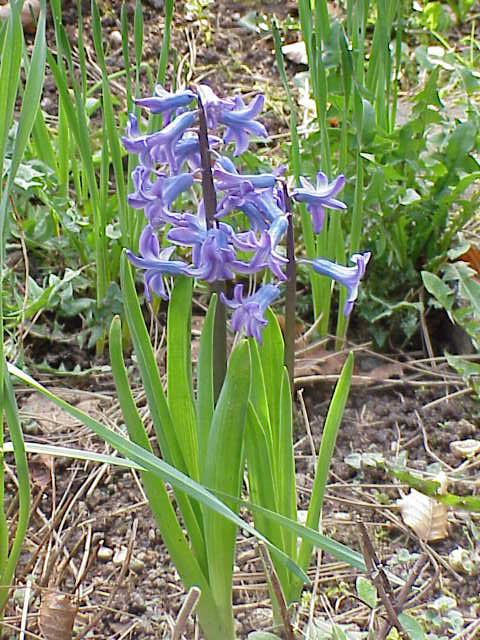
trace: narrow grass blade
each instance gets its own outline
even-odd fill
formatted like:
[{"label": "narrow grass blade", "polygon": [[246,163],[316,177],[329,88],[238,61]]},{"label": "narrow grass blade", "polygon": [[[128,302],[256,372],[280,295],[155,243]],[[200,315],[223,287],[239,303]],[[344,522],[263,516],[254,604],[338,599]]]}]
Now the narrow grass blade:
[{"label": "narrow grass blade", "polygon": [[22,432],[14,393],[9,374],[5,372],[3,392],[3,402],[6,419],[13,447],[16,469],[16,476],[18,483],[18,518],[15,533],[6,564],[2,569],[2,573],[0,577],[0,610],[2,612],[9,595],[9,589],[18,561],[27,530],[30,508],[30,488],[28,467]]},{"label": "narrow grass blade", "polygon": [[112,95],[110,91],[109,81],[103,48],[101,22],[96,0],[91,1],[93,37],[97,59],[102,72],[102,89],[103,113],[110,154],[110,158],[114,171],[117,194],[117,202],[123,247],[131,247],[133,242],[133,232],[128,217],[126,186],[122,160],[122,152],[119,133],[115,121]]}]

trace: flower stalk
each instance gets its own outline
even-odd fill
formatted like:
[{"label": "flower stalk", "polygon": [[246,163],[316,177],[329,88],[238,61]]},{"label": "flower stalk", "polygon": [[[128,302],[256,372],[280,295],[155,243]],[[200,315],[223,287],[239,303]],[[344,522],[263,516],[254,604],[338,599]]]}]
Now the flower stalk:
[{"label": "flower stalk", "polygon": [[[211,228],[216,222],[215,216],[217,211],[217,200],[211,167],[211,158],[209,145],[207,124],[204,107],[201,100],[198,101],[199,125],[198,134],[200,155],[202,167],[202,189],[207,229]],[[226,314],[225,307],[219,299],[216,306],[214,320],[213,382],[215,403],[218,398],[225,378],[227,366],[226,325]],[[225,292],[225,281],[217,281],[210,285],[212,291],[219,295]]]},{"label": "flower stalk", "polygon": [[285,349],[284,360],[288,373],[292,395],[294,390],[295,341],[296,333],[296,267],[293,218],[291,210],[291,204],[286,183],[282,184],[285,207],[285,210],[288,223],[286,238],[287,263],[286,270],[287,279],[286,284],[285,323]]}]

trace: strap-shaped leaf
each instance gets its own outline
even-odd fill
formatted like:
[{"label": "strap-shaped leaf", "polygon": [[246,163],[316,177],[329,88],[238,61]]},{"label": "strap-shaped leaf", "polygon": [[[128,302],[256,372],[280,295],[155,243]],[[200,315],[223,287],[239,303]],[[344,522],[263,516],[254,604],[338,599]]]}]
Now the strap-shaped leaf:
[{"label": "strap-shaped leaf", "polygon": [[193,399],[191,361],[191,316],[192,294],[192,278],[184,276],[177,276],[170,298],[168,310],[167,335],[167,400],[175,431],[186,465],[188,473],[194,479],[199,480],[199,469],[197,427],[195,408]]},{"label": "strap-shaped leaf", "polygon": [[[197,559],[191,549],[179,523],[164,483],[154,473],[141,470],[141,475],[147,497],[155,519],[173,562],[184,584],[188,588],[197,584],[201,589],[204,606],[212,606],[212,598],[205,573],[201,568]],[[153,453],[145,427],[136,407],[131,391],[123,358],[122,350],[121,319],[117,317],[113,319],[110,329],[109,342],[111,363],[120,405],[130,439],[150,453]],[[204,541],[198,528],[194,528],[195,539],[192,543],[194,548],[202,551],[198,556],[205,557]],[[192,526],[188,528],[191,536]]]},{"label": "strap-shaped leaf", "polygon": [[216,294],[212,294],[208,310],[205,318],[200,341],[200,347],[197,370],[197,400],[196,404],[197,414],[198,440],[198,452],[199,462],[201,466],[200,471],[202,481],[204,477],[204,470],[203,466],[206,459],[209,435],[214,411],[213,363],[213,341],[214,323],[217,300]]},{"label": "strap-shaped leaf", "polygon": [[[205,483],[212,490],[220,490],[237,497],[240,493],[244,464],[243,441],[250,386],[250,361],[248,343],[244,339],[235,347],[230,356],[226,377],[215,409],[209,438],[205,472]],[[222,615],[225,626],[230,626],[233,634],[233,617],[231,608],[233,563],[237,528],[231,520],[226,521],[210,510],[205,513],[205,531],[210,581],[214,598]],[[227,501],[230,507],[236,509],[236,504]]]},{"label": "strap-shaped leaf", "polygon": [[302,580],[308,584],[309,580],[305,573],[290,559],[276,548],[262,535],[230,509],[226,504],[219,499],[210,491],[167,463],[105,426],[84,412],[73,406],[50,391],[23,371],[11,364],[7,364],[8,369],[11,374],[46,397],[90,429],[123,455],[139,465],[146,470],[151,472],[197,500],[203,505],[219,514],[266,544],[273,553],[280,554],[286,565]]}]

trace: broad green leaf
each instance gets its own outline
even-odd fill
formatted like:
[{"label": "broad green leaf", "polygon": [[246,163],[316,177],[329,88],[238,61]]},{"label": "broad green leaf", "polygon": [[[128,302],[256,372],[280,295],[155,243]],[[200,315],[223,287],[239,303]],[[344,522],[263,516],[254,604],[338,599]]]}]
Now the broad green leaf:
[{"label": "broad green leaf", "polygon": [[409,615],[401,612],[398,616],[400,622],[403,628],[406,632],[411,640],[425,640],[425,634],[422,627],[413,617]]},{"label": "broad green leaf", "polygon": [[474,378],[480,378],[480,364],[465,359],[460,356],[452,355],[445,351],[445,356],[449,365],[450,366],[458,371],[462,377],[466,379]]},{"label": "broad green leaf", "polygon": [[377,590],[374,584],[368,579],[363,576],[358,576],[356,580],[356,587],[357,593],[360,599],[364,601],[370,608],[374,609],[377,605],[378,599],[377,594]]},{"label": "broad green leaf", "polygon": [[445,310],[450,311],[454,302],[453,295],[453,291],[444,282],[441,278],[434,274],[426,271],[421,272],[423,282],[427,291],[435,297]]}]

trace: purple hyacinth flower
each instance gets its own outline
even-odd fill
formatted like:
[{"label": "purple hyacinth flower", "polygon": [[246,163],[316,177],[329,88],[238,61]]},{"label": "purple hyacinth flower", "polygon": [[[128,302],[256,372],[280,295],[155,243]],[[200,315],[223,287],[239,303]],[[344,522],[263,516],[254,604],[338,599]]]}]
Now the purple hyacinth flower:
[{"label": "purple hyacinth flower", "polygon": [[183,173],[167,178],[165,173],[157,172],[153,172],[157,179],[152,183],[150,179],[151,171],[140,164],[132,171],[132,180],[135,190],[128,197],[128,202],[131,207],[137,209],[143,208],[150,224],[154,227],[157,228],[166,222],[171,222],[177,220],[179,216],[169,211],[170,206],[180,193],[188,189],[193,185],[194,179],[193,174],[187,173]]},{"label": "purple hyacinth flower", "polygon": [[350,259],[355,265],[354,267],[349,267],[337,264],[324,259],[305,260],[301,260],[302,263],[310,264],[315,272],[332,278],[342,285],[347,288],[347,298],[343,310],[344,316],[349,315],[357,298],[359,283],[365,273],[367,265],[371,256],[370,251],[365,253],[352,255]]},{"label": "purple hyacinth flower", "polygon": [[215,130],[218,126],[221,117],[225,112],[233,110],[235,107],[235,102],[232,98],[223,99],[218,97],[208,85],[202,85],[202,84],[197,87],[198,97],[203,107],[208,128]]},{"label": "purple hyacinth flower", "polygon": [[221,158],[215,165],[213,173],[217,190],[229,191],[233,189],[241,192],[251,190],[251,186],[256,189],[271,188],[275,185],[276,179],[275,175],[266,173],[262,174],[243,175],[238,173],[235,167],[228,158]]},{"label": "purple hyacinth flower", "polygon": [[126,252],[128,258],[131,263],[138,268],[145,269],[144,279],[145,293],[145,297],[149,303],[151,299],[150,290],[153,291],[164,299],[168,299],[168,295],[166,291],[163,279],[165,275],[176,275],[188,273],[188,265],[181,261],[170,260],[171,255],[175,251],[175,247],[169,247],[160,251],[158,239],[151,225],[147,225],[142,232],[139,241],[139,252],[141,257],[135,255],[132,251],[128,250]]},{"label": "purple hyacinth flower", "polygon": [[316,188],[305,178],[301,176],[300,180],[302,187],[293,190],[292,197],[299,202],[303,202],[307,203],[307,209],[312,215],[313,231],[319,233],[323,226],[325,212],[324,207],[329,208],[343,210],[347,208],[345,204],[333,197],[344,187],[345,181],[344,175],[340,175],[329,185],[327,176],[322,172],[317,173],[317,184]]},{"label": "purple hyacinth flower", "polygon": [[[201,168],[201,163],[199,143],[198,134],[193,132],[186,132],[176,145],[175,150],[175,154],[179,167],[186,161],[192,171]],[[208,145],[210,149],[216,148],[222,142],[220,137],[212,135],[208,135]]]},{"label": "purple hyacinth flower", "polygon": [[196,116],[194,112],[188,111],[177,116],[174,120],[159,131],[148,136],[146,136],[145,145],[150,153],[156,158],[158,154],[164,152],[171,169],[175,173],[179,167],[179,163],[176,157],[176,146],[179,141],[187,129],[193,126]]},{"label": "purple hyacinth flower", "polygon": [[233,300],[227,299],[225,295],[221,292],[220,297],[223,303],[234,310],[232,317],[232,327],[235,332],[239,332],[244,327],[247,336],[254,337],[260,345],[262,341],[262,332],[267,323],[267,321],[264,316],[269,305],[280,295],[280,291],[278,287],[271,284],[267,284],[259,288],[256,293],[243,299],[243,284],[237,284],[234,288]]},{"label": "purple hyacinth flower", "polygon": [[136,105],[149,109],[151,113],[156,114],[163,113],[163,123],[168,124],[172,115],[177,108],[186,106],[196,99],[196,94],[189,90],[184,90],[173,93],[167,91],[160,85],[156,85],[154,92],[154,96],[145,98],[133,99]]},{"label": "purple hyacinth flower", "polygon": [[207,229],[203,208],[200,215],[186,214],[169,231],[167,235],[168,240],[177,245],[182,246],[192,247],[192,266],[189,270],[189,275],[211,282],[224,279],[233,279],[235,267],[239,264],[236,260],[236,253],[232,241],[234,233],[230,225],[222,223],[215,227]]},{"label": "purple hyacinth flower", "polygon": [[279,217],[270,227],[267,231],[262,231],[258,239],[253,231],[235,234],[233,240],[234,245],[239,249],[243,251],[253,251],[254,254],[248,263],[241,263],[236,270],[242,273],[254,273],[267,268],[280,280],[286,280],[286,277],[282,270],[289,261],[277,252],[276,248],[286,231],[288,226],[288,222],[286,217]]},{"label": "purple hyacinth flower", "polygon": [[125,131],[125,136],[121,137],[122,144],[128,153],[134,153],[139,155],[140,163],[148,169],[153,168],[153,163],[147,144],[147,140],[152,136],[140,134],[138,124],[138,120],[134,114],[129,113]]},{"label": "purple hyacinth flower", "polygon": [[260,137],[267,138],[268,134],[263,124],[253,120],[262,110],[264,102],[264,95],[258,94],[246,107],[241,97],[236,96],[235,101],[235,110],[221,113],[218,121],[227,127],[224,137],[224,142],[227,143],[231,141],[235,141],[235,148],[234,155],[237,156],[244,152],[248,147],[249,143],[249,133]]},{"label": "purple hyacinth flower", "polygon": [[164,223],[175,223],[181,216],[168,210],[172,204],[181,193],[187,190],[193,185],[194,179],[193,174],[189,173],[182,173],[166,178],[163,176],[156,181],[152,187],[152,192],[156,197],[145,205],[145,213],[151,225],[155,227],[159,227]]}]

